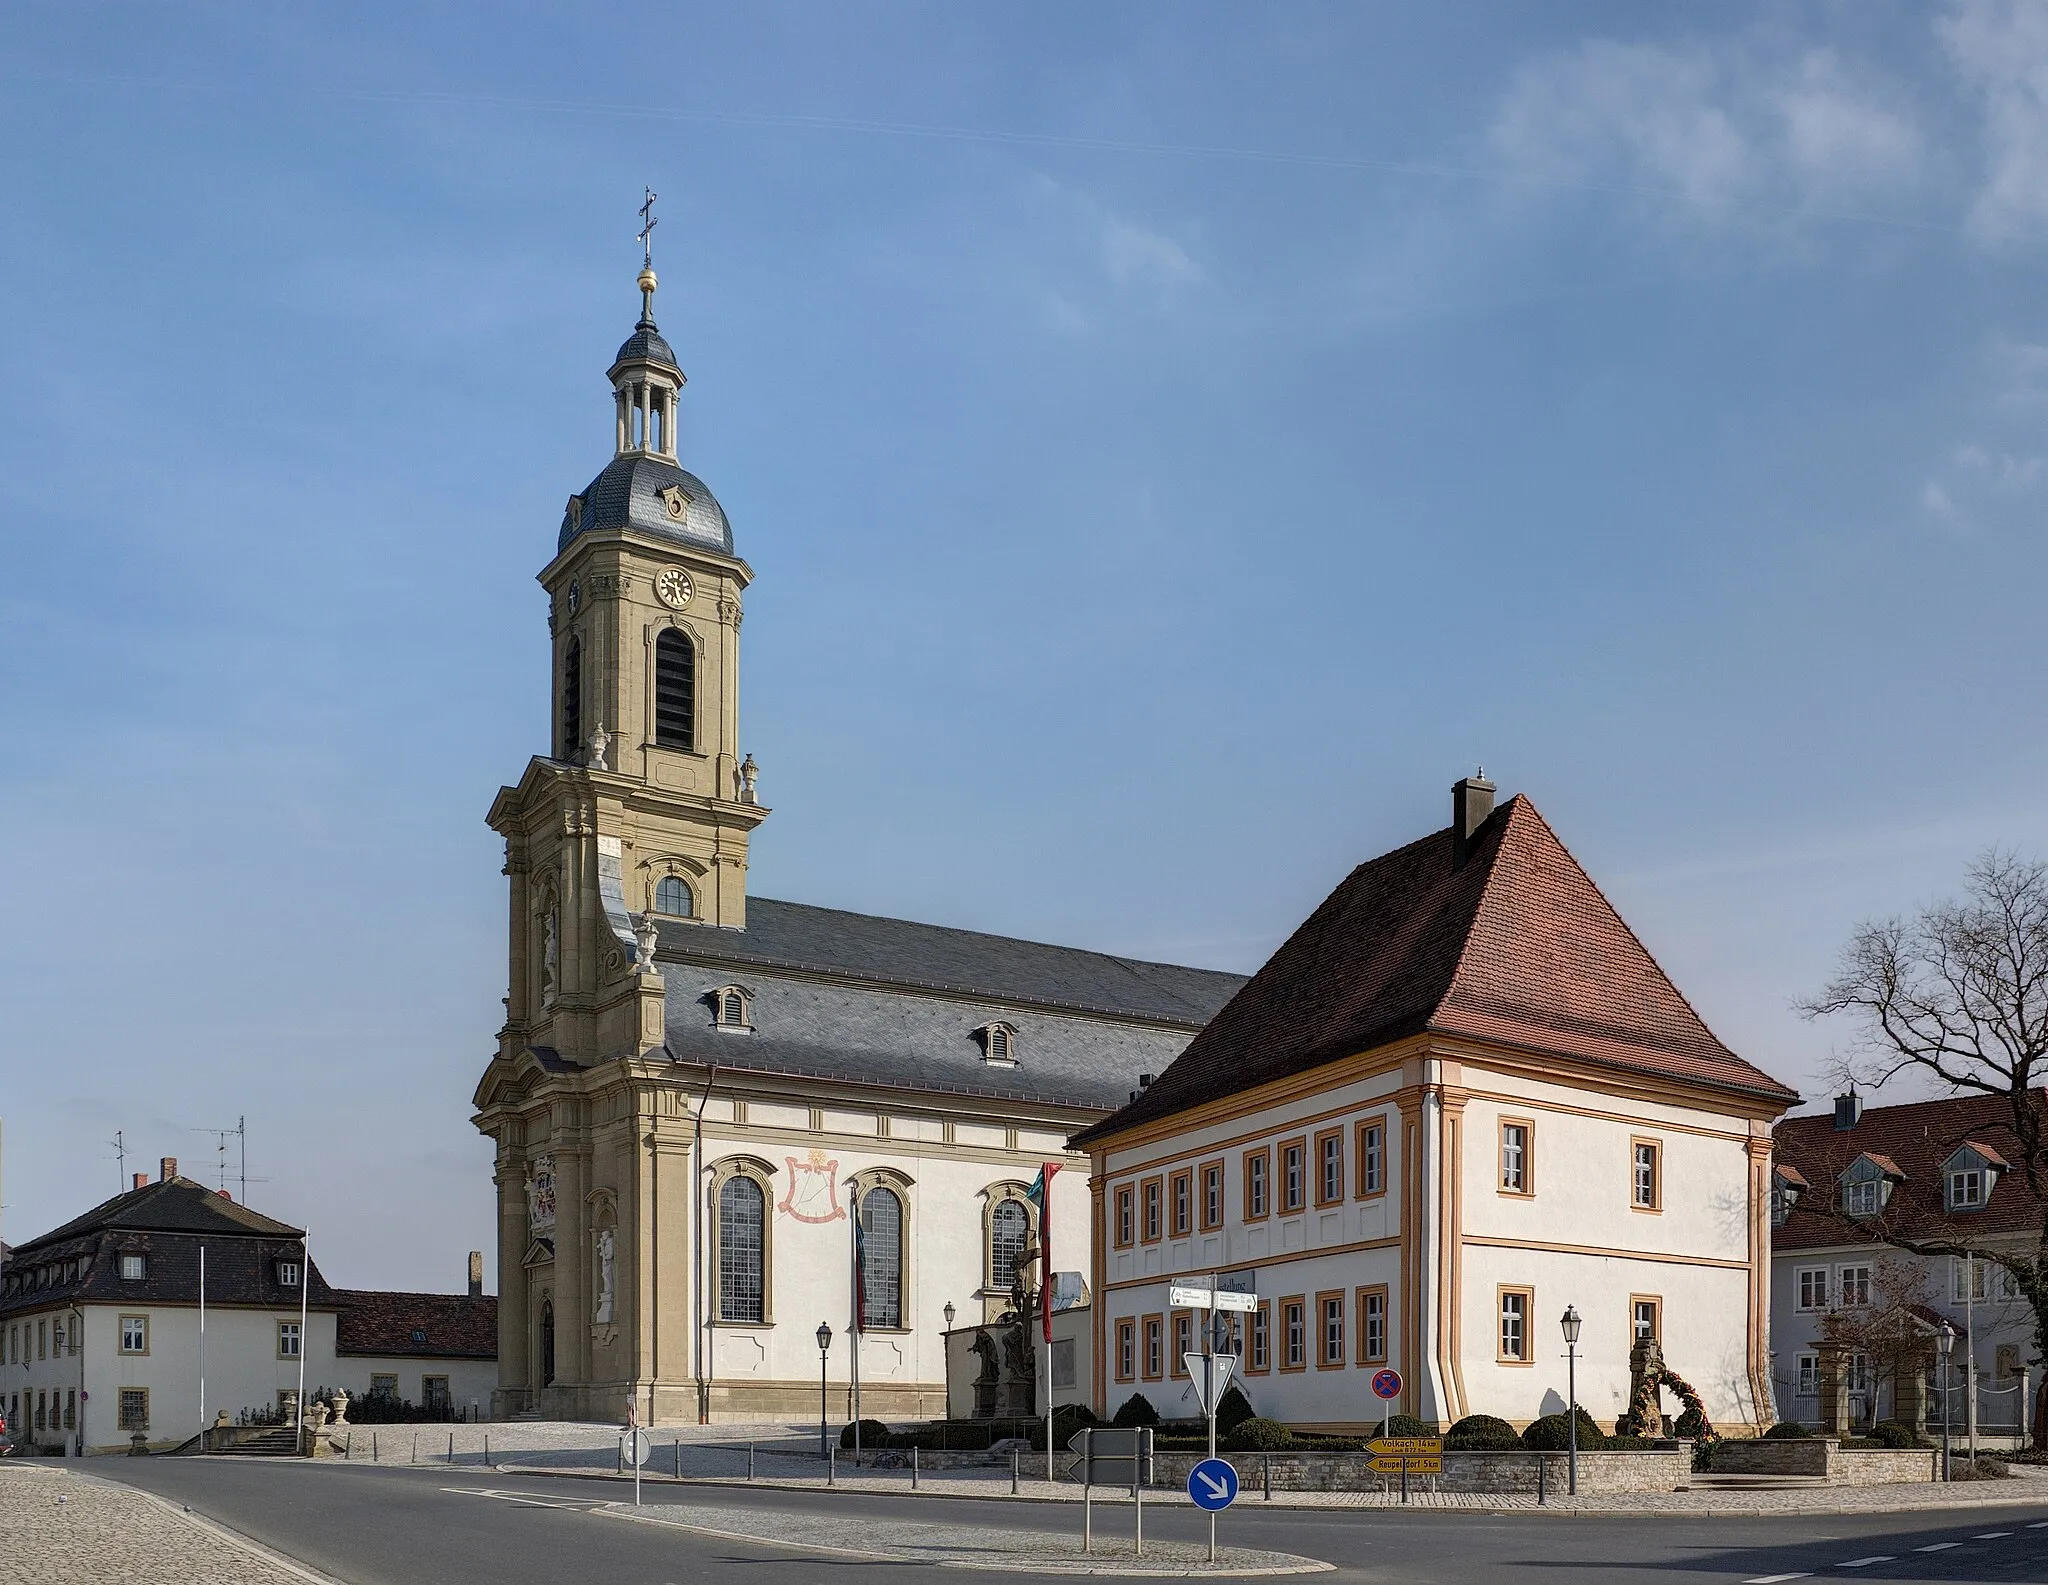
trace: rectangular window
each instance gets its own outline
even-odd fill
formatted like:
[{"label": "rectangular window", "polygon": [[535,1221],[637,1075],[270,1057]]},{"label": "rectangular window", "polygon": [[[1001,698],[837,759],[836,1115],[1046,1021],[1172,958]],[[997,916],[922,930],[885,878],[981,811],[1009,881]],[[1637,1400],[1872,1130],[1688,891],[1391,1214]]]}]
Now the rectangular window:
[{"label": "rectangular window", "polygon": [[37,1325],[37,1360],[48,1359],[48,1320],[38,1320]]},{"label": "rectangular window", "polygon": [[1144,1352],[1143,1375],[1146,1380],[1159,1380],[1163,1373],[1163,1318],[1158,1315],[1149,1315],[1143,1319]]},{"label": "rectangular window", "polygon": [[1136,1321],[1125,1317],[1117,1322],[1117,1380],[1130,1381],[1136,1379]]},{"label": "rectangular window", "polygon": [[1173,1351],[1168,1364],[1168,1376],[1179,1378],[1186,1375],[1184,1356],[1194,1350],[1194,1325],[1192,1312],[1176,1311],[1172,1318]]},{"label": "rectangular window", "polygon": [[76,1389],[67,1389],[65,1396],[64,1429],[71,1430],[76,1428]]},{"label": "rectangular window", "polygon": [[1345,1345],[1346,1301],[1343,1292],[1318,1293],[1316,1301],[1319,1319],[1317,1364],[1319,1368],[1341,1368],[1346,1364]]},{"label": "rectangular window", "polygon": [[281,1358],[294,1359],[300,1356],[300,1323],[296,1321],[282,1321],[277,1323],[277,1355]]},{"label": "rectangular window", "polygon": [[394,1399],[398,1396],[398,1376],[394,1373],[373,1373],[370,1378],[370,1396]]},{"label": "rectangular window", "polygon": [[1248,1357],[1246,1367],[1247,1373],[1264,1373],[1269,1370],[1271,1362],[1270,1334],[1270,1304],[1262,1302],[1250,1314]]},{"label": "rectangular window", "polygon": [[296,1287],[299,1283],[299,1264],[295,1261],[280,1261],[277,1268],[279,1285],[286,1287]]},{"label": "rectangular window", "polygon": [[1863,1352],[1853,1352],[1848,1354],[1845,1387],[1852,1394],[1866,1396],[1872,1391],[1873,1379],[1870,1356]]},{"label": "rectangular window", "polygon": [[1646,1337],[1661,1341],[1661,1297],[1651,1295],[1632,1295],[1630,1301],[1631,1325],[1631,1344]]},{"label": "rectangular window", "polygon": [[452,1409],[450,1379],[446,1376],[422,1376],[422,1405],[428,1412],[438,1415],[447,1415]]},{"label": "rectangular window", "polygon": [[1796,1395],[1803,1397],[1817,1397],[1819,1384],[1818,1377],[1819,1361],[1817,1353],[1808,1352],[1796,1356]]},{"label": "rectangular window", "polygon": [[1375,1120],[1359,1125],[1357,1144],[1358,1194],[1363,1199],[1383,1194],[1385,1187],[1385,1126],[1383,1121]]},{"label": "rectangular window", "polygon": [[118,1429],[125,1431],[146,1430],[149,1423],[149,1389],[122,1388],[118,1392]]},{"label": "rectangular window", "polygon": [[1281,1354],[1280,1369],[1285,1370],[1300,1370],[1307,1367],[1306,1300],[1301,1296],[1294,1296],[1280,1301],[1281,1331]]},{"label": "rectangular window", "polygon": [[1155,1177],[1144,1181],[1142,1185],[1143,1219],[1143,1238],[1146,1243],[1156,1243],[1162,1238],[1162,1179]]},{"label": "rectangular window", "polygon": [[1344,1194],[1343,1137],[1341,1130],[1330,1130],[1316,1135],[1317,1189],[1316,1203],[1321,1207],[1340,1202]]},{"label": "rectangular window", "polygon": [[125,1281],[139,1281],[144,1279],[146,1272],[146,1257],[141,1254],[123,1254],[120,1258],[120,1278]]},{"label": "rectangular window", "polygon": [[1383,1363],[1386,1359],[1387,1290],[1383,1286],[1358,1289],[1359,1362],[1367,1364]]},{"label": "rectangular window", "polygon": [[1529,1318],[1533,1309],[1533,1291],[1526,1288],[1503,1288],[1498,1291],[1498,1361],[1509,1363],[1530,1363],[1532,1356],[1530,1351]]},{"label": "rectangular window", "polygon": [[1978,1302],[2009,1300],[2018,1297],[2018,1288],[2008,1271],[1988,1260],[1951,1257],[1952,1302],[1960,1304],[1970,1300]]},{"label": "rectangular window", "polygon": [[1969,1210],[1981,1207],[1984,1201],[1984,1172],[1974,1168],[1952,1172],[1947,1176],[1948,1208],[1952,1210]]},{"label": "rectangular window", "polygon": [[120,1352],[124,1354],[146,1354],[148,1350],[148,1320],[146,1316],[134,1315],[125,1315],[120,1318]]},{"label": "rectangular window", "polygon": [[1632,1161],[1631,1203],[1634,1209],[1653,1211],[1661,1209],[1661,1146],[1657,1140],[1636,1139],[1631,1141]]},{"label": "rectangular window", "polygon": [[1246,1221],[1264,1220],[1269,1214],[1269,1184],[1270,1156],[1265,1149],[1247,1153],[1244,1159],[1244,1194],[1245,1200],[1244,1217]]},{"label": "rectangular window", "polygon": [[1532,1125],[1524,1120],[1502,1120],[1499,1131],[1499,1191],[1506,1194],[1525,1195],[1532,1193]]},{"label": "rectangular window", "polygon": [[1845,1184],[1843,1192],[1845,1212],[1852,1217],[1865,1218],[1876,1215],[1882,1205],[1881,1180],[1874,1177],[1851,1180]]},{"label": "rectangular window", "polygon": [[1798,1294],[1797,1308],[1802,1311],[1819,1311],[1828,1307],[1829,1273],[1827,1268],[1802,1268],[1797,1271],[1796,1277]]},{"label": "rectangular window", "polygon": [[1116,1190],[1115,1231],[1116,1247],[1127,1248],[1135,1243],[1135,1218],[1134,1189],[1126,1184]]},{"label": "rectangular window", "polygon": [[1183,1170],[1171,1174],[1170,1185],[1173,1237],[1187,1237],[1193,1231],[1193,1188],[1191,1171]]},{"label": "rectangular window", "polygon": [[1870,1305],[1871,1269],[1867,1264],[1840,1267],[1838,1282],[1839,1301],[1842,1306],[1852,1308],[1864,1308]]},{"label": "rectangular window", "polygon": [[1205,1232],[1222,1228],[1224,1220],[1224,1163],[1218,1161],[1203,1165],[1202,1171],[1202,1227]]},{"label": "rectangular window", "polygon": [[1287,1213],[1304,1209],[1306,1198],[1306,1141],[1299,1139],[1283,1143],[1281,1148],[1282,1210]]}]

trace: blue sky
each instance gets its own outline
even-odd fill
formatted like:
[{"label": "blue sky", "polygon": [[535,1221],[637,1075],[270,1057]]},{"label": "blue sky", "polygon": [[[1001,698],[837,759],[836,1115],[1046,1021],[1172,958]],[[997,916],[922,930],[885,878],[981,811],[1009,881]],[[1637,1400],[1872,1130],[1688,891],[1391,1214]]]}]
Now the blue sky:
[{"label": "blue sky", "polygon": [[336,1281],[449,1288],[491,1233],[489,1150],[466,1120],[501,1014],[503,880],[484,810],[545,740],[545,613],[537,585],[564,501],[609,455],[606,361],[633,318],[640,188],[660,191],[660,318],[688,373],[682,453],[725,503],[756,576],[745,629],[743,736],[775,814],[755,840],[755,892],[1248,970],[1358,861],[1445,822],[1450,781],[1476,764],[1538,804],[1730,1045],[1813,1095],[1843,1034],[1798,1019],[1854,923],[1945,893],[1986,843],[2048,850],[2040,629],[2048,376],[2048,7],[1863,3],[1759,6],[239,6],[13,6],[0,20],[0,733],[0,1086],[8,1234],[39,1232],[118,1187],[109,1140],[207,1166],[213,1127],[248,1116],[253,1200],[310,1227]]}]

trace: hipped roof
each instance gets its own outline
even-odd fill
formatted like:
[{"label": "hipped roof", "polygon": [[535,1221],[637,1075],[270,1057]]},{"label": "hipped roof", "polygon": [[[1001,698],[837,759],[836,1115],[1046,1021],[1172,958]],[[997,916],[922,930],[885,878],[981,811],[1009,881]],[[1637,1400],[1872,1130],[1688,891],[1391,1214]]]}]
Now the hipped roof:
[{"label": "hipped roof", "polygon": [[1308,918],[1151,1086],[1110,1117],[1075,1136],[1075,1144],[1100,1141],[1132,1127],[1420,1033],[1433,1031],[1742,1094],[1783,1107],[1798,1094],[1729,1050],[1716,1038],[1528,800],[1518,794],[1493,811],[1461,854],[1457,832],[1449,827],[1360,865]]}]

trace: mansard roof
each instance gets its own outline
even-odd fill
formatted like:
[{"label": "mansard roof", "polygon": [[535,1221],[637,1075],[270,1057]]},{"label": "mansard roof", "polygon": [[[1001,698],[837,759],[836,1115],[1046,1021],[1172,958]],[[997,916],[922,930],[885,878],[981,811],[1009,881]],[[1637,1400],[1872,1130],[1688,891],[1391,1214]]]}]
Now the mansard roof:
[{"label": "mansard roof", "polygon": [[1798,1096],[1732,1052],[1715,1037],[1525,796],[1515,796],[1493,811],[1461,850],[1456,829],[1444,829],[1358,866],[1308,918],[1146,1092],[1075,1139],[1080,1144],[1418,1034],[1440,1033],[1727,1092],[1781,1106]]}]

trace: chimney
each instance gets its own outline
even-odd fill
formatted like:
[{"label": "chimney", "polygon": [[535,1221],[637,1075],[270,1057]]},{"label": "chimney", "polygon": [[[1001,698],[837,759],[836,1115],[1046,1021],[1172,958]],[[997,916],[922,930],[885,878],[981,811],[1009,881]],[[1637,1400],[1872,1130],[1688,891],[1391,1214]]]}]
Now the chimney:
[{"label": "chimney", "polygon": [[1468,856],[1474,837],[1494,809],[1495,784],[1485,779],[1482,766],[1476,775],[1459,780],[1453,786],[1453,828],[1455,843],[1454,863],[1461,867]]},{"label": "chimney", "polygon": [[148,1184],[147,1173],[137,1172],[132,1175],[132,1189],[137,1191]]},{"label": "chimney", "polygon": [[1835,1096],[1833,1124],[1835,1131],[1850,1131],[1860,1122],[1863,1108],[1862,1098],[1852,1089],[1848,1093]]},{"label": "chimney", "polygon": [[471,1251],[468,1255],[468,1293],[471,1298],[481,1297],[483,1292],[483,1256],[481,1251]]},{"label": "chimney", "polygon": [[168,1182],[177,1176],[178,1163],[176,1157],[166,1157],[160,1158],[160,1182]]}]

